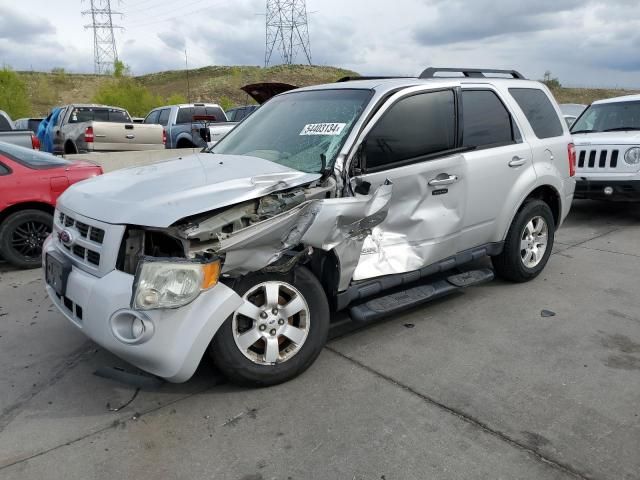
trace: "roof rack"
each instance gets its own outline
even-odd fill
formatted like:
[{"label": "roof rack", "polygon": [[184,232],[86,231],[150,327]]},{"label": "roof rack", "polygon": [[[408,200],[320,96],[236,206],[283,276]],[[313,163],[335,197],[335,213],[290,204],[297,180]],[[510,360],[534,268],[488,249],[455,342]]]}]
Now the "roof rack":
[{"label": "roof rack", "polygon": [[515,70],[484,69],[468,68],[446,68],[428,67],[419,76],[420,79],[437,78],[446,78],[444,77],[436,77],[436,73],[445,72],[463,73],[464,77],[481,78],[486,78],[486,74],[498,74],[509,75],[513,78],[523,80],[527,79],[522,74]]},{"label": "roof rack", "polygon": [[414,77],[392,76],[345,76],[336,81],[336,83],[353,81],[364,80],[373,80],[385,79],[408,78],[416,78]]}]

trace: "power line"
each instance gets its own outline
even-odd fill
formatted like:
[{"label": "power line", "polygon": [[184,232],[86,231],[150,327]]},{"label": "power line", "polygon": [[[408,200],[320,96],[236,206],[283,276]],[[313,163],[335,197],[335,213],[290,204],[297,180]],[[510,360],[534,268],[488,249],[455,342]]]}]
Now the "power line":
[{"label": "power line", "polygon": [[308,28],[308,20],[305,0],[266,0],[266,30],[265,53],[265,68],[271,63],[273,52],[276,47],[281,55],[282,63],[292,65],[298,53],[303,53],[307,63],[311,65],[311,52]]},{"label": "power line", "polygon": [[[165,13],[154,16],[157,17],[161,17],[156,20],[139,22],[128,26],[128,28],[135,28],[148,25],[160,23],[168,21],[176,21],[176,16],[175,12],[165,12]],[[221,4],[226,2],[218,2],[213,4],[190,11],[186,12],[181,11],[180,16],[185,17],[203,11],[208,10]],[[183,6],[188,6],[196,4],[201,2],[205,0],[197,0],[189,4]],[[155,17],[147,17],[152,19]]]},{"label": "power line", "polygon": [[83,16],[89,16],[92,22],[83,27],[93,30],[94,36],[94,69],[96,74],[102,74],[108,72],[114,67],[114,63],[118,58],[114,33],[114,29],[122,29],[122,27],[113,23],[113,15],[122,15],[122,13],[111,10],[111,0],[89,0],[90,4],[90,9],[81,12]]}]

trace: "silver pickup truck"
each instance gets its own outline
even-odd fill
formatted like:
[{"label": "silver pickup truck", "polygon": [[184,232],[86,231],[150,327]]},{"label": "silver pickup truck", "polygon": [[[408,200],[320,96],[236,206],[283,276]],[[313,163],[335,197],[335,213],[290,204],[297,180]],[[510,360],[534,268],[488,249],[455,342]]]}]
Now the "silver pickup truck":
[{"label": "silver pickup truck", "polygon": [[28,148],[39,149],[40,145],[38,139],[31,130],[18,130],[14,128],[14,125],[10,118],[4,111],[0,110],[0,142],[8,143]]},{"label": "silver pickup truck", "polygon": [[93,152],[128,151],[164,149],[166,139],[163,127],[159,125],[149,125],[135,124],[127,111],[123,109],[109,106],[90,104],[72,104],[64,107],[52,129],[53,139],[53,154],[69,154]]}]

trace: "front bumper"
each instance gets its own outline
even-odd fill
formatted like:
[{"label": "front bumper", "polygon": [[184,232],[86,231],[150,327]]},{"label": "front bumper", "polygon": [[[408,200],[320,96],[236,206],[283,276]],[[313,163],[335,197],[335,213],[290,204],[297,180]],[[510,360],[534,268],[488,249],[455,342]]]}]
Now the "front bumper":
[{"label": "front bumper", "polygon": [[[47,293],[60,312],[77,328],[102,347],[137,367],[172,382],[184,382],[192,376],[213,337],[222,324],[242,303],[241,299],[233,290],[221,283],[200,295],[196,300],[181,308],[135,312],[130,309],[130,302],[134,277],[126,273],[114,270],[101,277],[97,277],[82,270],[74,265],[68,278],[65,296],[60,298],[50,286],[46,286]],[[113,318],[130,313],[151,323],[152,327],[144,342],[135,344],[123,342],[114,332]],[[43,247],[43,260],[47,253],[57,249],[49,237]]]},{"label": "front bumper", "polygon": [[[640,201],[640,180],[624,180],[620,179],[602,180],[578,179],[574,196],[574,198],[581,199],[611,200],[616,201]],[[607,187],[611,187],[610,193],[605,193],[605,189],[609,190]]]}]

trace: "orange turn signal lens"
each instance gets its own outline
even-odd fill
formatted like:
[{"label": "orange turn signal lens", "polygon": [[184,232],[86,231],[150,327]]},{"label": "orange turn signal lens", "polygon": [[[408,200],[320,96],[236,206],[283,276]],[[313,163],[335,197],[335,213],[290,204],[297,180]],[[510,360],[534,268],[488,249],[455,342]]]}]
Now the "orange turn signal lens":
[{"label": "orange turn signal lens", "polygon": [[213,287],[217,284],[221,269],[220,261],[216,261],[214,262],[202,265],[203,276],[201,288],[204,290],[209,289]]}]

